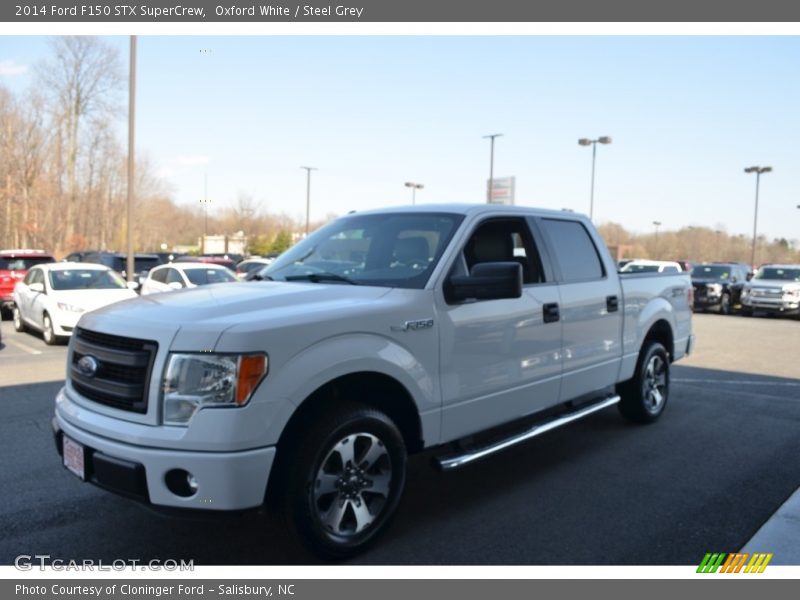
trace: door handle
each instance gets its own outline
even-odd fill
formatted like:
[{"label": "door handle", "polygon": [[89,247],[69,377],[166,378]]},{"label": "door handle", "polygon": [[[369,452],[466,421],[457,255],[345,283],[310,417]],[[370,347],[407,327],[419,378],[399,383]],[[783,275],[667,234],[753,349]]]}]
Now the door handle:
[{"label": "door handle", "polygon": [[619,308],[619,301],[617,296],[613,295],[611,296],[607,296],[606,301],[607,308],[608,312],[617,312]]},{"label": "door handle", "polygon": [[560,319],[560,316],[558,303],[547,303],[543,305],[543,320],[545,323],[556,322]]}]

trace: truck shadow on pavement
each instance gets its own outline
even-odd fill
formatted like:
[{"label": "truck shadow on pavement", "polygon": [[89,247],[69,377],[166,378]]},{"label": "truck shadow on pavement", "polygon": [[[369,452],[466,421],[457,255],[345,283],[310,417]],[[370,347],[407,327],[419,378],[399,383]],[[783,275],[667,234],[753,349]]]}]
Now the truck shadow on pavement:
[{"label": "truck shadow on pavement", "polygon": [[[349,562],[353,564],[666,564],[698,564],[705,551],[736,552],[800,484],[800,435],[800,380],[675,366],[669,407],[658,423],[645,426],[630,425],[612,408],[458,470],[442,474],[431,465],[432,451],[410,459],[405,495],[391,529],[369,552]],[[177,519],[159,515],[137,504],[80,482],[62,467],[49,431],[54,397],[62,382],[0,387],[0,436],[6,448],[0,480],[6,500],[0,509],[0,564],[13,564],[17,555],[49,554],[52,558],[80,560],[92,558],[108,564],[117,559],[194,561],[196,565],[316,564],[320,562],[285,534],[276,517],[253,512],[219,519]]]}]

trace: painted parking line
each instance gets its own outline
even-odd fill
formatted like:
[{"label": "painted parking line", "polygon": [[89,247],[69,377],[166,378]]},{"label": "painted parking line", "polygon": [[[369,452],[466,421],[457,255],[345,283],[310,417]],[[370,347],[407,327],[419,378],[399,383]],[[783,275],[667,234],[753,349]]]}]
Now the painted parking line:
[{"label": "painted parking line", "polygon": [[30,354],[37,355],[43,354],[42,350],[38,350],[11,338],[8,338],[3,341],[12,346],[22,350]]}]

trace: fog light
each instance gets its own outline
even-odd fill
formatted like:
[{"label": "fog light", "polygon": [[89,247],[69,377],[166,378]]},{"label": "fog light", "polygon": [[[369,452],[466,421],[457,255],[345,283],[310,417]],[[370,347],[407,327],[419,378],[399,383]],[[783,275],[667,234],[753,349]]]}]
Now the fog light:
[{"label": "fog light", "polygon": [[168,489],[175,495],[186,498],[194,495],[199,487],[197,480],[192,474],[182,469],[172,469],[165,474],[165,483]]}]

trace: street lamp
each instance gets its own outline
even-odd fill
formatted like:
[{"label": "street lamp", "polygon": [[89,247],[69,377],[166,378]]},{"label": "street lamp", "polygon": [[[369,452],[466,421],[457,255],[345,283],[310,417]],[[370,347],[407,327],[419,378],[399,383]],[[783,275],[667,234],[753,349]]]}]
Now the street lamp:
[{"label": "street lamp", "polygon": [[307,171],[307,177],[306,212],[305,235],[308,236],[309,232],[310,206],[310,191],[311,171],[318,169],[314,167],[304,166],[299,167]]},{"label": "street lamp", "polygon": [[658,236],[659,230],[658,228],[663,224],[659,221],[653,221],[652,224],[654,225],[655,229],[655,250],[654,254],[655,254],[654,258],[658,258]]},{"label": "street lamp", "polygon": [[483,139],[490,139],[490,160],[489,183],[487,203],[491,203],[493,196],[493,172],[494,154],[494,150],[495,138],[503,136],[503,133],[492,134],[483,136]]},{"label": "street lamp", "polygon": [[424,188],[424,185],[420,183],[410,182],[405,182],[403,186],[411,188],[412,194],[412,205],[415,205],[415,196],[416,190]]},{"label": "street lamp", "polygon": [[751,255],[751,265],[754,269],[756,264],[755,260],[756,256],[757,226],[759,194],[760,175],[764,173],[768,173],[772,171],[772,167],[768,166],[763,167],[757,166],[752,166],[744,169],[745,173],[756,173],[756,182],[755,203],[754,218],[753,237]]},{"label": "street lamp", "polygon": [[613,143],[611,137],[607,136],[602,136],[594,140],[586,138],[582,138],[578,140],[578,144],[582,146],[592,146],[592,163],[591,176],[590,199],[590,220],[593,219],[593,205],[594,187],[595,173],[596,151],[596,143],[607,144]]}]

